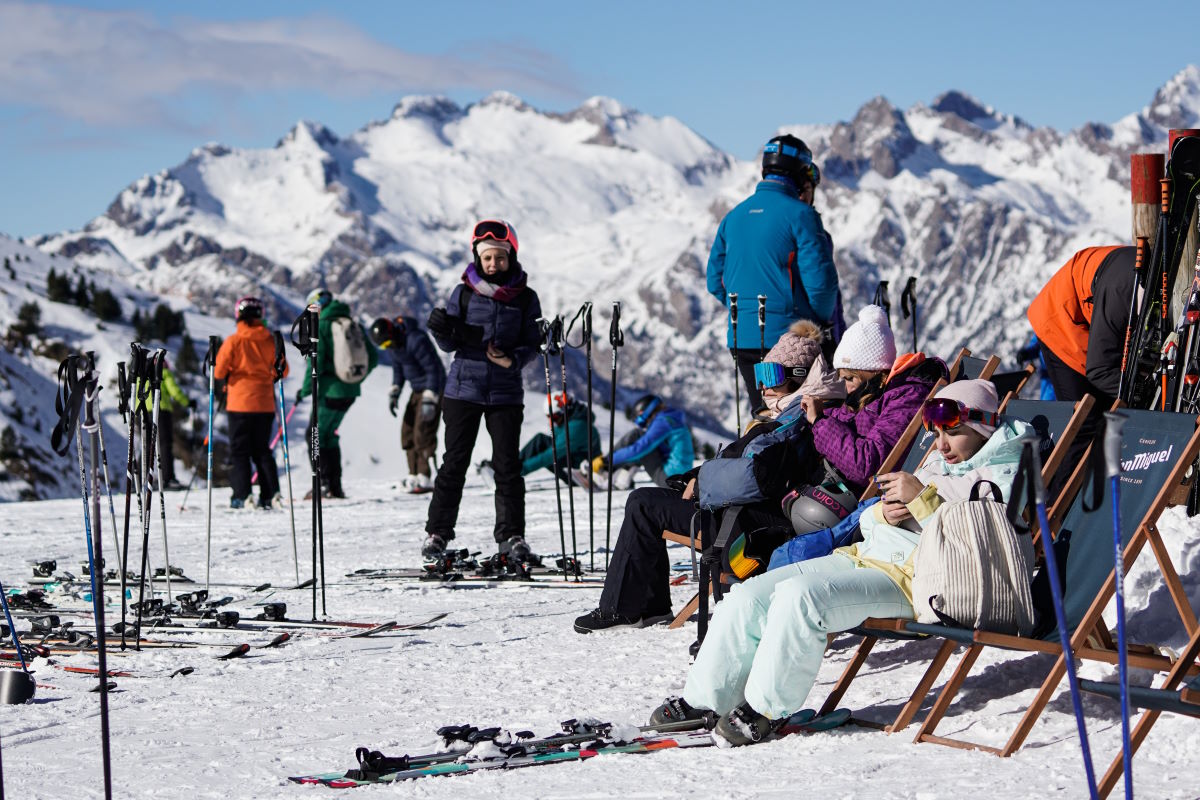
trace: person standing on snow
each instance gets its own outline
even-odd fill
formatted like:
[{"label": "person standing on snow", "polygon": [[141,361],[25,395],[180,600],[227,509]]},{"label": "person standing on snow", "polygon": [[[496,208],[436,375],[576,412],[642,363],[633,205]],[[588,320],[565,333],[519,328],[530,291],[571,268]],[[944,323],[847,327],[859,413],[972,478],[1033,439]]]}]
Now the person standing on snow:
[{"label": "person standing on snow", "polygon": [[[196,408],[196,401],[188,397],[179,386],[165,359],[160,387],[159,424],[157,435],[162,488],[168,491],[185,489],[178,481],[174,470],[173,442],[174,438],[174,417],[176,412]],[[152,397],[150,392],[143,389],[142,385],[143,381],[139,381],[135,397],[144,397],[145,410],[152,411]],[[139,401],[138,411],[144,407]]]},{"label": "person standing on snow", "polygon": [[[276,409],[274,391],[276,353],[273,335],[263,324],[263,304],[256,297],[242,297],[235,306],[236,332],[221,344],[216,357],[213,374],[215,380],[225,381],[227,389],[226,408],[229,429],[231,468],[232,508],[243,508],[251,493],[251,467],[258,469],[260,493],[258,508],[270,508],[279,493],[278,472],[269,443]],[[285,359],[283,375],[288,375],[288,366]]]},{"label": "person standing on snow", "polygon": [[[341,482],[342,474],[339,427],[349,409],[361,393],[361,382],[378,363],[377,351],[362,326],[355,323],[349,326],[339,323],[337,331],[346,331],[346,338],[361,342],[361,349],[355,358],[364,359],[366,363],[358,365],[355,376],[357,381],[348,381],[345,366],[339,371],[338,352],[348,350],[335,340],[334,325],[336,320],[352,320],[349,306],[335,299],[327,289],[316,289],[307,297],[306,306],[320,306],[319,322],[317,368],[320,397],[315,398],[311,424],[317,425],[321,452],[321,482],[324,497],[341,498],[346,497]],[[295,398],[297,405],[313,391],[310,371],[306,371],[303,384]]]},{"label": "person standing on snow", "polygon": [[373,322],[370,333],[372,341],[391,355],[393,370],[393,385],[389,394],[389,412],[396,417],[400,396],[406,381],[411,383],[412,391],[402,417],[401,430],[401,445],[406,454],[409,474],[404,480],[404,488],[411,493],[425,493],[433,490],[431,463],[436,451],[442,394],[446,380],[446,371],[430,337],[419,325],[415,318],[401,315],[393,319],[379,318]]},{"label": "person standing on snow", "polygon": [[669,477],[691,470],[695,457],[692,436],[682,411],[668,406],[660,396],[647,393],[626,410],[626,417],[638,426],[618,440],[614,454],[596,456],[589,466],[586,462],[576,474],[579,484],[595,489],[606,489],[609,481],[613,481],[614,488],[627,489],[633,484],[633,475],[639,467],[644,467],[656,486],[666,489]]},{"label": "person standing on snow", "polygon": [[[739,368],[753,408],[758,408],[763,400],[752,370],[765,350],[772,347],[793,322],[803,319],[814,320],[830,333],[823,345],[828,359],[832,356],[835,328],[845,328],[840,316],[838,276],[832,257],[832,241],[812,203],[821,176],[805,143],[793,135],[774,136],[765,146],[762,159],[762,177],[753,194],[725,215],[719,226],[707,264],[707,289],[728,308],[730,293],[739,294],[741,315],[735,343],[731,316],[726,340]],[[757,295],[765,295],[765,342],[761,341],[756,304]]]},{"label": "person standing on snow", "polygon": [[427,537],[421,554],[433,560],[444,555],[448,541],[453,540],[466,473],[482,420],[492,440],[492,463],[496,488],[494,538],[502,553],[529,554],[525,538],[525,485],[521,473],[519,443],[524,406],[522,369],[536,357],[542,336],[537,322],[542,312],[537,294],[527,286],[527,276],[518,261],[518,240],[514,227],[501,220],[483,220],[475,225],[471,239],[473,262],[468,265],[444,307],[432,310],[427,326],[441,350],[454,353],[444,393],[445,453],[435,481],[426,524]]}]

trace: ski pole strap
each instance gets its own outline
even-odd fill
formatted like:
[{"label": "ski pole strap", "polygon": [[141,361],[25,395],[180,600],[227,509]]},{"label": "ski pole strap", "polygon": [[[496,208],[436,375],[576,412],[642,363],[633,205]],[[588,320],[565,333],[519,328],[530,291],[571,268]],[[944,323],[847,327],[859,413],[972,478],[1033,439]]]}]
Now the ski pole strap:
[{"label": "ski pole strap", "polygon": [[166,353],[166,350],[161,348],[154,351],[150,357],[148,362],[149,370],[149,378],[152,391],[159,391],[162,384]]},{"label": "ski pole strap", "polygon": [[273,333],[273,337],[275,349],[275,359],[274,363],[275,381],[277,382],[283,379],[286,366],[285,344],[282,332],[276,329]]},{"label": "ski pole strap", "polygon": [[79,362],[84,356],[70,355],[61,362],[58,372],[58,386],[55,401],[55,410],[59,417],[51,436],[51,446],[58,455],[66,455],[73,441],[84,396],[81,382],[78,372]]},{"label": "ski pole strap", "polygon": [[540,318],[536,321],[541,339],[539,350],[543,355],[550,356],[559,354],[559,338],[561,334],[561,317],[556,317],[553,321],[545,318]]},{"label": "ski pole strap", "polygon": [[901,306],[904,319],[908,318],[915,315],[917,303],[916,296],[916,284],[917,280],[916,276],[910,276],[907,281],[901,296]]},{"label": "ski pole strap", "polygon": [[620,317],[621,307],[620,302],[613,301],[612,318],[610,324],[609,338],[610,346],[615,349],[624,345],[624,336],[620,326]]},{"label": "ski pole strap", "polygon": [[98,431],[100,427],[99,417],[97,413],[97,406],[99,393],[102,388],[96,375],[94,367],[94,355],[89,353],[84,375],[82,379],[84,396],[84,419],[82,423],[82,429],[90,433]]},{"label": "ski pole strap", "polygon": [[[589,301],[583,304],[568,324],[563,335],[564,346],[574,349],[582,349],[586,344],[590,344],[591,332],[591,315],[592,303]],[[581,323],[581,334],[580,343],[576,345],[571,344],[569,340],[570,334],[577,320]]]},{"label": "ski pole strap", "polygon": [[889,281],[879,281],[876,289],[872,303],[884,309],[890,323],[890,301],[888,295],[888,287]]},{"label": "ski pole strap", "polygon": [[560,315],[556,315],[551,323],[551,335],[553,338],[555,350],[561,356],[563,347],[566,346],[565,338],[563,317]]}]

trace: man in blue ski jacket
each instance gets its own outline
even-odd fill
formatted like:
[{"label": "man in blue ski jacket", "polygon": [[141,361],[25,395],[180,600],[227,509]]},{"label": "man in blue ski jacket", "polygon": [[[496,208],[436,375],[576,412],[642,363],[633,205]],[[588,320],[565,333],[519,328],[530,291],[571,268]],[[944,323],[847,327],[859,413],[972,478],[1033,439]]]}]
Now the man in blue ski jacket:
[{"label": "man in blue ski jacket", "polygon": [[619,440],[614,454],[598,456],[577,475],[581,484],[595,488],[607,488],[607,480],[611,479],[615,488],[625,489],[632,485],[632,476],[638,467],[644,467],[657,487],[666,488],[668,477],[686,472],[693,468],[694,450],[692,436],[681,411],[667,406],[660,396],[646,394],[627,410],[627,416],[639,427]]},{"label": "man in blue ski jacket", "polygon": [[[840,324],[840,299],[838,278],[832,255],[832,241],[812,203],[821,176],[805,143],[793,135],[772,137],[763,150],[762,178],[753,194],[729,212],[720,222],[707,265],[707,290],[729,309],[731,294],[737,294],[739,314],[736,343],[731,312],[726,341],[737,362],[754,409],[761,405],[761,394],[754,378],[753,367],[795,320],[808,319],[819,322],[825,330],[831,355]],[[760,336],[757,296],[765,295],[765,336]]]}]

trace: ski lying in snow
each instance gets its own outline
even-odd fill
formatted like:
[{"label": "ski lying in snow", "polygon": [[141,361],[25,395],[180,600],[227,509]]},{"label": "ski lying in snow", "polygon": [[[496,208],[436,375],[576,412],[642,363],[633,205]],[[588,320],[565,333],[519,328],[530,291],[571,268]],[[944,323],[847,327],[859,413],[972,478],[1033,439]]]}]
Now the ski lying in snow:
[{"label": "ski lying in snow", "polygon": [[[304,784],[319,784],[335,788],[346,788],[433,776],[463,774],[487,770],[522,768],[562,762],[586,760],[598,756],[623,753],[639,754],[671,749],[713,746],[717,743],[711,731],[694,724],[677,732],[653,732],[640,729],[629,740],[616,735],[610,725],[600,725],[581,734],[566,734],[541,740],[521,742],[522,734],[512,743],[510,734],[495,729],[476,731],[470,751],[452,751],[413,757],[389,757],[360,747],[357,752],[359,767],[344,773],[329,773],[290,777],[291,781]],[[769,740],[795,734],[823,731],[842,726],[850,720],[850,711],[842,708],[818,717],[810,708],[793,715]]]},{"label": "ski lying in snow", "polygon": [[360,630],[349,633],[337,634],[332,637],[336,639],[347,638],[363,638],[372,636],[376,634],[394,631],[410,630],[428,627],[448,616],[450,612],[443,612],[434,615],[424,620],[417,622],[402,624],[395,622],[389,622],[378,625],[372,628]]}]

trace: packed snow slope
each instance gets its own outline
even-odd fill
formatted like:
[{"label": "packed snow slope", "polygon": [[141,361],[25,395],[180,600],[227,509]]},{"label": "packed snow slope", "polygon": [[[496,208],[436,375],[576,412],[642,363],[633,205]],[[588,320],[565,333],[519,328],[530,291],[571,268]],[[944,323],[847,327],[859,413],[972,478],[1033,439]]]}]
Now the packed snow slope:
[{"label": "packed snow slope", "polygon": [[[498,587],[449,589],[415,582],[356,580],[344,576],[360,567],[417,566],[427,498],[398,493],[393,480],[351,480],[348,499],[325,506],[326,598],[330,618],[413,623],[445,611],[450,615],[434,627],[360,639],[339,639],[305,630],[281,650],[254,650],[244,659],[220,662],[213,657],[242,641],[257,645],[272,639],[271,632],[154,633],[154,639],[199,641],[213,646],[110,656],[110,669],[128,671],[110,697],[115,796],[127,798],[326,798],[333,790],[289,784],[286,776],[352,768],[357,745],[393,754],[430,752],[441,725],[467,723],[551,733],[567,718],[588,717],[643,725],[656,703],[683,688],[695,627],[616,631],[582,636],[571,630],[572,619],[596,606],[601,588]],[[597,758],[586,762],[358,789],[354,797],[486,798],[723,797],[933,798],[1086,797],[1086,789],[1066,683],[1022,749],[1010,759],[912,742],[915,726],[893,736],[861,726],[734,750],[709,749]],[[0,707],[5,786],[10,796],[37,800],[102,797],[98,705],[94,678],[65,672],[39,658],[34,665],[40,686],[33,704]],[[212,582],[214,594],[238,597],[231,607],[253,617],[258,596],[248,590],[265,581],[284,588],[295,581],[288,513],[228,510],[228,489],[214,493]],[[1026,706],[1053,659],[989,651],[980,658],[940,731],[1000,745]],[[0,574],[6,588],[25,588],[31,562],[51,558],[77,575],[85,554],[79,498],[5,505]],[[1197,795],[1196,721],[1168,713],[1161,718],[1134,760],[1137,796],[1182,799]],[[927,643],[879,643],[843,703],[868,720],[888,721],[906,699],[938,645]],[[1146,553],[1127,584],[1132,639],[1180,646],[1181,633],[1156,637],[1170,604]],[[168,494],[171,559],[194,579],[205,580],[205,516],[202,490],[179,512],[180,493]],[[1173,561],[1184,571],[1193,604],[1200,604],[1200,541],[1177,509],[1161,525]],[[458,545],[491,553],[492,502],[473,475],[464,497]],[[1088,695],[1084,702],[1097,766],[1107,765],[1120,740],[1117,704]],[[547,556],[560,550],[554,493],[543,488],[528,493],[529,539]],[[846,635],[833,642],[808,703],[819,706],[852,654],[857,639]],[[308,504],[297,505],[301,578],[311,574]],[[269,600],[284,600],[293,618],[311,616],[311,594],[280,589]],[[585,498],[575,493],[579,543],[585,551],[589,540]],[[1086,665],[1084,676],[1115,681],[1115,668]],[[93,655],[57,657],[61,666],[96,665]],[[156,519],[150,547],[151,563],[163,564]],[[603,496],[598,496],[597,548],[604,549]],[[691,583],[673,589],[676,609],[695,591]],[[618,526],[626,495],[618,491],[613,502]],[[110,590],[109,618],[119,614],[118,592]],[[57,596],[57,602],[83,609],[83,601]],[[192,675],[169,677],[183,665],[196,668]],[[1147,684],[1151,676],[1135,671],[1134,683]],[[103,537],[111,553],[105,513]]]},{"label": "packed snow slope", "polygon": [[[300,122],[271,149],[235,149],[214,143],[196,149],[183,164],[136,180],[82,230],[38,237],[35,246],[223,318],[238,295],[266,295],[278,320],[290,318],[308,289],[327,284],[366,317],[407,309],[423,315],[460,279],[472,222],[494,215],[514,222],[521,235],[521,259],[548,313],[573,313],[585,299],[596,303],[597,363],[609,361],[605,332],[611,302],[621,301],[627,330],[624,385],[666,389],[693,412],[728,422],[733,419],[730,380],[712,381],[712,370],[722,365],[724,311],[704,290],[704,265],[720,216],[754,188],[758,164],[734,159],[673,118],[654,118],[606,98],[593,98],[567,114],[543,113],[505,92],[464,107],[440,97],[406,97],[388,117],[341,137],[316,122]],[[1165,151],[1167,128],[1195,126],[1200,118],[1200,69],[1189,65],[1156,91],[1146,107],[1110,124],[1094,123],[1069,132],[1036,127],[954,90],[903,111],[880,96],[865,103],[852,120],[831,124],[791,124],[803,111],[781,112],[781,130],[797,133],[812,147],[825,176],[815,202],[834,238],[836,258],[850,314],[871,298],[880,279],[891,282],[897,329],[911,326],[899,314],[899,292],[908,276],[918,276],[919,347],[946,356],[963,344],[1010,358],[1028,332],[1023,309],[1047,276],[1081,246],[1130,241],[1129,154]]]}]

